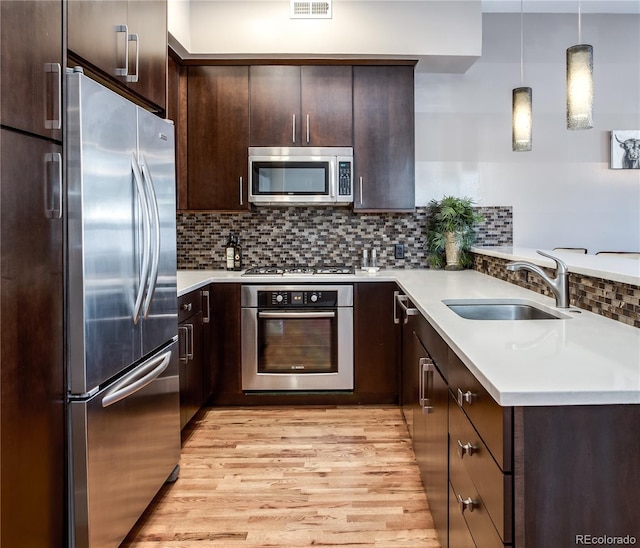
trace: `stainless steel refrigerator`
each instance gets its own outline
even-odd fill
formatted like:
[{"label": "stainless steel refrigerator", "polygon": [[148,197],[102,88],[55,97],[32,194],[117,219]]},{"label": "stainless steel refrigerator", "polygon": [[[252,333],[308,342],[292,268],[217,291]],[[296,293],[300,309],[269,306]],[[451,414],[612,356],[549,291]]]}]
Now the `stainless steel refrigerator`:
[{"label": "stainless steel refrigerator", "polygon": [[67,74],[67,128],[65,144],[67,167],[67,294],[66,303],[69,464],[70,537],[75,547],[117,547],[167,478],[176,474],[180,451],[180,431],[177,326],[174,125],[146,111],[79,72]]}]

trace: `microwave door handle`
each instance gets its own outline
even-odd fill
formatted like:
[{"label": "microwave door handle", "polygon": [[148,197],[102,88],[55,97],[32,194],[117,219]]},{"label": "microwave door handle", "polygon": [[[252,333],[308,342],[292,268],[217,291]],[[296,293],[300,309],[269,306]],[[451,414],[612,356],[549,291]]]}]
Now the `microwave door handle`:
[{"label": "microwave door handle", "polygon": [[335,311],[311,312],[268,312],[262,311],[258,313],[258,318],[275,319],[305,319],[328,318],[335,318]]}]

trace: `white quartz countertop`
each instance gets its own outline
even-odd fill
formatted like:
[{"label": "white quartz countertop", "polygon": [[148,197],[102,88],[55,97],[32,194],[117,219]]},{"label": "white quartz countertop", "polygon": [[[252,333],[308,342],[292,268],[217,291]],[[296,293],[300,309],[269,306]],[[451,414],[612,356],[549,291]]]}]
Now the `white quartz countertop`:
[{"label": "white quartz countertop", "polygon": [[210,283],[278,283],[395,281],[500,405],[509,406],[623,404],[640,404],[640,329],[575,308],[565,312],[569,319],[524,321],[502,320],[469,320],[461,318],[441,301],[448,299],[520,299],[554,309],[554,300],[510,283],[473,271],[442,271],[413,269],[409,270],[382,270],[374,274],[307,276],[241,276],[240,272],[214,271],[178,271],[178,290],[181,295]]}]

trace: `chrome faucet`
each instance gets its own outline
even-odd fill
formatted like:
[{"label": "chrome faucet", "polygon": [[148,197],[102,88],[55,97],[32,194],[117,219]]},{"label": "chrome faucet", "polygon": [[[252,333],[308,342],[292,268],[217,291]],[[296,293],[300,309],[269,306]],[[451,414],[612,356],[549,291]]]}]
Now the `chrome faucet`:
[{"label": "chrome faucet", "polygon": [[525,261],[516,261],[507,263],[506,268],[508,271],[515,272],[522,269],[530,271],[541,277],[543,281],[547,284],[555,296],[557,308],[569,308],[570,302],[567,266],[563,261],[557,258],[538,250],[537,253],[543,256],[554,260],[556,264],[555,277],[551,278],[542,268],[532,263]]}]

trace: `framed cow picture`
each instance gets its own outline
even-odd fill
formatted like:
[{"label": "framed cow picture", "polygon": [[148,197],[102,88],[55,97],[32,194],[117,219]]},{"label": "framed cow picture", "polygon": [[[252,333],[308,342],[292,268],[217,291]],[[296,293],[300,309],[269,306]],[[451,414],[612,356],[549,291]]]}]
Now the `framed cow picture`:
[{"label": "framed cow picture", "polygon": [[640,169],[640,130],[611,130],[611,146],[610,169]]}]

